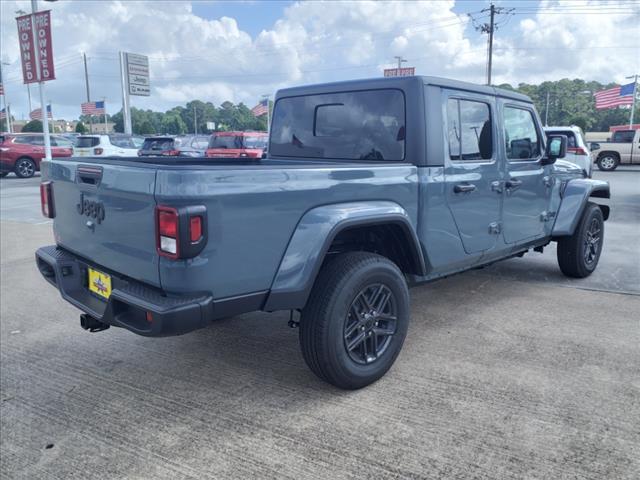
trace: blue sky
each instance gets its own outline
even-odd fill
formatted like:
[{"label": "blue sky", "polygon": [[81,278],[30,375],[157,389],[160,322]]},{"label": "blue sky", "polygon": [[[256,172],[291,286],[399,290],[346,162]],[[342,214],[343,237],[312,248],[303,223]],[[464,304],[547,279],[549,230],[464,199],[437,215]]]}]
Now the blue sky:
[{"label": "blue sky", "polygon": [[[80,1],[61,0],[39,5],[52,11],[56,80],[47,83],[46,94],[61,117],[77,118],[80,103],[86,101],[82,55],[87,54],[92,100],[106,98],[109,111],[120,108],[121,96],[118,51],[148,55],[151,75],[151,96],[133,98],[134,107],[164,111],[197,98],[218,105],[226,100],[254,106],[262,95],[288,86],[380,76],[399,54],[421,75],[434,75],[477,83],[485,83],[487,36],[476,31],[465,13],[478,13],[489,6],[489,0],[387,1],[136,1],[122,0]],[[534,1],[496,0],[496,6],[517,9],[518,16],[499,16],[500,26],[496,32],[493,77],[494,83],[533,83],[570,78],[626,83],[625,76],[640,71],[640,0],[554,0]],[[3,79],[12,110],[20,117],[28,114],[27,90],[22,79],[14,11],[31,9],[27,0],[0,0],[0,56],[3,64]],[[486,12],[480,23],[488,21]]]}]

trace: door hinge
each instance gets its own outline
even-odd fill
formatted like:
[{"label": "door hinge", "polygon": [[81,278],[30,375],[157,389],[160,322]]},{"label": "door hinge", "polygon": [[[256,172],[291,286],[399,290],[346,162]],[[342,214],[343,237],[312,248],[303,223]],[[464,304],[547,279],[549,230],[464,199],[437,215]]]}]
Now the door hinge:
[{"label": "door hinge", "polygon": [[546,222],[554,218],[556,213],[555,212],[551,212],[543,211],[540,216],[540,220],[544,222]]},{"label": "door hinge", "polygon": [[489,224],[489,233],[492,234],[500,234],[502,230],[502,224],[499,222],[493,222]]}]

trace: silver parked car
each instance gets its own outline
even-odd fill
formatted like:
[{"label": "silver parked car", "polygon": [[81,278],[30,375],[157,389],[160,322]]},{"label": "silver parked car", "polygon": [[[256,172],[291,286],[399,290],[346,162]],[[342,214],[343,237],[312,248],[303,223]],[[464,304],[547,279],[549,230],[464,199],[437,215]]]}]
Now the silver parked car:
[{"label": "silver parked car", "polygon": [[581,128],[576,126],[557,126],[553,127],[543,127],[547,137],[551,134],[556,135],[567,135],[567,151],[564,160],[575,164],[581,168],[587,178],[591,178],[592,174],[593,164],[589,147],[585,139],[584,134]]}]

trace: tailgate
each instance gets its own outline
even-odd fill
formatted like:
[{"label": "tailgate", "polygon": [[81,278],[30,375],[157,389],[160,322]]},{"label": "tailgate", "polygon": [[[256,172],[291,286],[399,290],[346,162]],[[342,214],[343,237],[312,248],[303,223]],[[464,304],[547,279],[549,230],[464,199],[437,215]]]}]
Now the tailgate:
[{"label": "tailgate", "polygon": [[54,232],[57,244],[93,262],[98,266],[159,287],[158,257],[156,253],[155,224],[155,203],[154,194],[156,169],[145,165],[99,164],[72,160],[66,161],[55,160],[46,164],[44,178],[53,182],[53,204],[55,209]]}]

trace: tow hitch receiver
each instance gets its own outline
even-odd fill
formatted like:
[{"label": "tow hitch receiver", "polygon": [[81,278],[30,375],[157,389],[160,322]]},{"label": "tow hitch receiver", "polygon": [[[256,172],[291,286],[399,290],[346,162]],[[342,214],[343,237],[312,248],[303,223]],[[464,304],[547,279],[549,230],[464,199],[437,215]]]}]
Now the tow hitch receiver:
[{"label": "tow hitch receiver", "polygon": [[82,328],[89,331],[89,332],[94,333],[102,331],[110,328],[110,325],[102,322],[87,314],[80,314],[80,323]]}]

